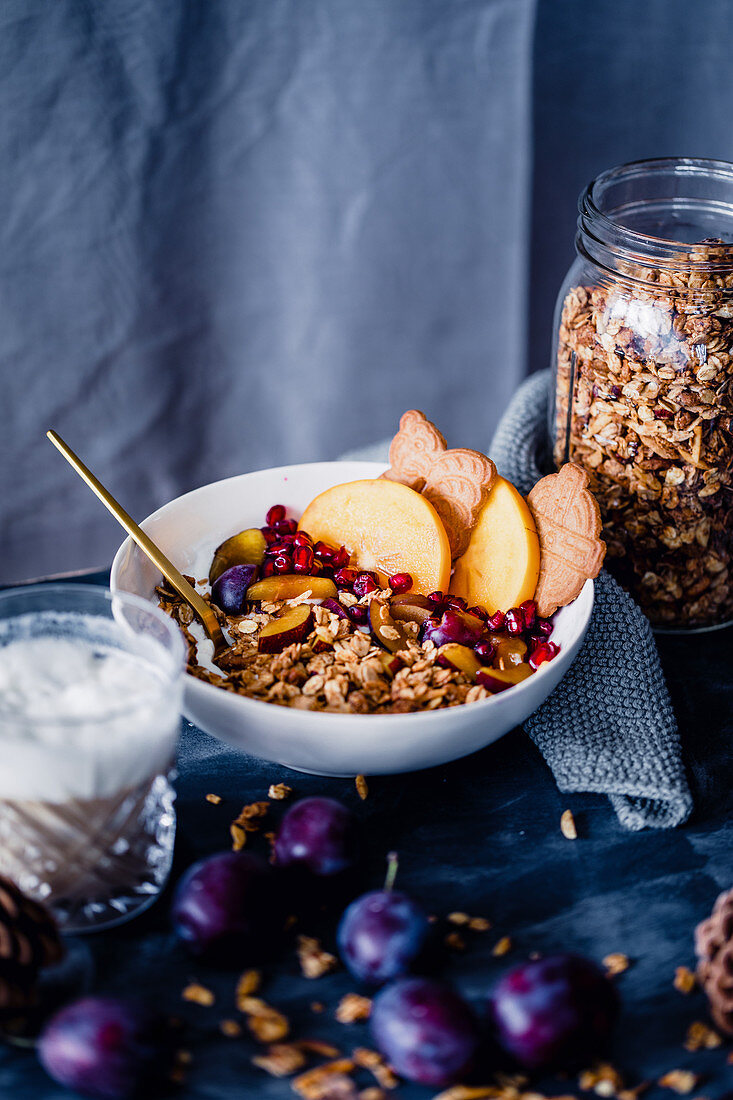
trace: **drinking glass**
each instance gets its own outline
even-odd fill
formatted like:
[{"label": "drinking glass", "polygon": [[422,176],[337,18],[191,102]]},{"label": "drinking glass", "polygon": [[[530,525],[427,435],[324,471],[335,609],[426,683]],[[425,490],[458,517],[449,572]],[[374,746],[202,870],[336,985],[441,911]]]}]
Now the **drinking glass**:
[{"label": "drinking glass", "polygon": [[11,877],[28,895],[51,906],[64,932],[77,933],[119,925],[147,908],[159,894],[170,871],[175,833],[174,791],[171,782],[181,710],[185,645],[177,625],[155,606],[131,594],[114,594],[99,585],[42,584],[0,592],[0,873]]}]

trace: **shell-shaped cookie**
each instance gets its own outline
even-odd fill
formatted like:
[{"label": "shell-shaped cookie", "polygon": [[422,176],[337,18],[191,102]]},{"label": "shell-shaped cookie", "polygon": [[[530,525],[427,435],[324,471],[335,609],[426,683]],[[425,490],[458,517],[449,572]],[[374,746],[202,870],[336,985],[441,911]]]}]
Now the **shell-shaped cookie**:
[{"label": "shell-shaped cookie", "polygon": [[602,526],[599,505],[588,488],[588,474],[576,463],[567,463],[559,471],[540,480],[531,491],[527,499],[536,524],[540,546],[540,572],[535,598],[540,616],[547,617],[576,598],[587,579],[597,577],[607,549],[599,537]]},{"label": "shell-shaped cookie", "polygon": [[446,449],[446,440],[432,422],[419,410],[409,410],[401,417],[399,430],[391,442],[389,452],[390,468],[382,476],[409,486],[420,491],[426,482],[434,462]]},{"label": "shell-shaped cookie", "polygon": [[470,449],[458,448],[445,451],[437,457],[431,468],[422,494],[432,503],[439,515],[447,532],[453,559],[460,557],[466,550],[481,510],[487,498],[496,476],[496,469],[493,462],[481,453]]}]

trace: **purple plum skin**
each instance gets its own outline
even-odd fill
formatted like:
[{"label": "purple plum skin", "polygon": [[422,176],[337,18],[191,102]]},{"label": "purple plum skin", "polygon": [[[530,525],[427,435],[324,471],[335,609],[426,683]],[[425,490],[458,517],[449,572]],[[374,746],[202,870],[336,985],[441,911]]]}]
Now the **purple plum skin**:
[{"label": "purple plum skin", "polygon": [[171,918],[176,936],[192,955],[217,963],[236,965],[251,960],[271,943],[278,924],[279,903],[276,878],[273,870],[261,857],[245,852],[222,852],[200,861],[189,868],[177,885],[172,903]]},{"label": "purple plum skin", "polygon": [[256,581],[259,571],[257,565],[247,564],[233,566],[226,570],[214,583],[212,587],[211,596],[213,603],[227,614],[243,614],[246,609],[246,597],[247,589]]},{"label": "purple plum skin", "polygon": [[463,612],[447,608],[438,622],[431,618],[426,621],[422,636],[422,642],[431,641],[438,647],[450,643],[455,643],[467,646],[472,648],[484,633],[486,628],[485,624],[478,619]]},{"label": "purple plum skin", "polygon": [[524,1066],[533,1069],[555,1066],[564,1070],[586,1062],[607,1042],[619,1009],[618,995],[609,979],[593,962],[575,955],[557,955],[521,964],[504,975],[494,990],[491,1000],[491,1013],[500,1045]]},{"label": "purple plum skin", "polygon": [[148,1090],[151,1085],[161,1082],[170,1063],[170,1040],[163,1020],[137,1001],[98,997],[87,997],[68,1004],[52,1017],[41,1034],[37,1049],[40,1062],[53,1080],[86,1096],[108,1100],[127,1100],[132,1097],[158,1094]]},{"label": "purple plum skin", "polygon": [[321,601],[321,605],[329,611],[341,618],[348,619],[348,615],[344,607],[336,599],[328,597]]},{"label": "purple plum skin", "polygon": [[341,958],[354,977],[368,984],[379,985],[407,974],[424,949],[430,932],[430,926],[427,915],[419,904],[402,892],[381,890],[364,894],[349,905],[343,915],[338,929],[337,938]]},{"label": "purple plum skin", "polygon": [[322,797],[311,797],[299,801],[291,807],[283,818],[275,843],[275,854],[277,865],[281,867],[304,867],[316,875],[325,877],[334,876],[353,868],[358,857],[358,843],[355,818],[347,808],[335,800]]},{"label": "purple plum skin", "polygon": [[459,1080],[470,1071],[479,1046],[478,1024],[472,1011],[457,993],[440,983],[421,978],[404,978],[385,987],[374,999],[371,1016],[371,1028],[375,1044],[398,1074],[417,1083],[438,1087],[449,1085]]}]

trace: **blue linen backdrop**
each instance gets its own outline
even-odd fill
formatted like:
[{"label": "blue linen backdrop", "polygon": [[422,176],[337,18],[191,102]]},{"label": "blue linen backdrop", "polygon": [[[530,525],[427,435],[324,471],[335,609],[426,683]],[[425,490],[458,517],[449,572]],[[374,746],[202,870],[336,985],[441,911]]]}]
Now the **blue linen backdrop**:
[{"label": "blue linen backdrop", "polygon": [[0,14],[0,582],[107,564],[122,534],[43,437],[55,426],[137,518],[198,484],[267,465],[326,458],[393,433],[402,409],[417,405],[436,418],[451,443],[484,447],[510,394],[528,369],[546,365],[555,290],[571,257],[576,195],[598,170],[632,157],[684,152],[733,158],[730,118],[733,78],[726,62],[733,8],[722,0],[538,0],[490,0],[4,0]]}]

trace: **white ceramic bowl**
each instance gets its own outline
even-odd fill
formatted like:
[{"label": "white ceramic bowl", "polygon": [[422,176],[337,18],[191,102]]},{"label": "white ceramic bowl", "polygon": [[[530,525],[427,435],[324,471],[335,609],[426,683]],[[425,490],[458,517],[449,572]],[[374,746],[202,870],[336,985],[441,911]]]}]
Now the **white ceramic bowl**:
[{"label": "white ceramic bowl", "polygon": [[[192,677],[186,677],[184,711],[190,721],[214,736],[256,756],[302,771],[331,776],[399,773],[433,766],[467,755],[491,743],[522,722],[550,695],[580,650],[593,606],[593,583],[589,580],[576,600],[558,613],[553,637],[562,647],[557,657],[519,685],[481,702],[428,712],[390,715],[358,715],[294,710],[230,693]],[[145,520],[141,525],[181,571],[197,578],[205,577],[215,548],[229,535],[248,527],[262,525],[268,507],[281,502],[297,516],[318,493],[338,483],[380,475],[384,465],[367,462],[326,462],[288,466],[245,474],[201,487],[168,503]],[[161,575],[128,537],[117,552],[111,570],[111,590],[129,591],[155,601],[154,588]]]}]

